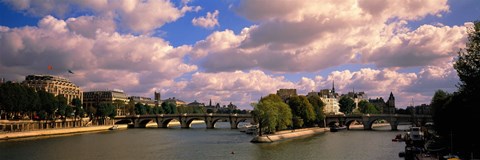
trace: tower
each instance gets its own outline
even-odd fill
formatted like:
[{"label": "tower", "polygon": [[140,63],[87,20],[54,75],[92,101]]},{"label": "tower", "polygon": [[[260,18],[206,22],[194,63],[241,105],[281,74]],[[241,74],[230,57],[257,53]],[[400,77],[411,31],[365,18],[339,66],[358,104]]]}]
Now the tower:
[{"label": "tower", "polygon": [[391,91],[389,98],[387,102],[389,107],[393,107],[394,109],[395,105],[395,99],[392,92]]},{"label": "tower", "polygon": [[154,95],[155,105],[158,106],[160,104],[161,98],[160,92],[156,92],[155,90]]},{"label": "tower", "polygon": [[332,86],[332,93],[335,93],[334,81],[333,79]]}]

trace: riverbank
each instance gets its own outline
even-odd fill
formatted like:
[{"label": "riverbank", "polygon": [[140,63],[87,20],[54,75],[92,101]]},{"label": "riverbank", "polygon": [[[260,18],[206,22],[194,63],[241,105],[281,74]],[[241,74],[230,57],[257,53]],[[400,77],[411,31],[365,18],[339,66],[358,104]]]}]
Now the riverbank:
[{"label": "riverbank", "polygon": [[[84,127],[72,128],[52,129],[38,130],[32,131],[20,132],[16,132],[0,133],[0,140],[6,140],[23,138],[38,137],[56,135],[68,134],[79,133],[89,132],[102,131],[108,131],[108,129],[113,126],[108,125],[106,126],[98,126]],[[118,125],[118,129],[126,129],[128,125]]]},{"label": "riverbank", "polygon": [[[14,132],[0,132],[0,141],[5,140],[36,137],[48,136],[57,135],[70,134],[79,133],[94,132],[103,131],[107,131],[113,126],[109,125],[104,125],[106,126],[96,126],[84,127],[72,128],[50,129],[36,130],[32,131]],[[169,122],[169,126],[172,127],[180,126],[180,122],[176,121]],[[157,128],[157,124],[152,122],[153,123],[148,123],[146,127],[149,128]],[[125,124],[123,125],[117,125],[119,130],[120,129],[126,129],[129,127]],[[203,121],[193,121],[192,124],[199,124],[204,123]]]},{"label": "riverbank", "polygon": [[251,141],[251,142],[256,143],[269,143],[283,140],[296,138],[300,137],[304,137],[313,135],[323,133],[330,130],[327,128],[308,128],[304,129],[290,130],[277,132],[274,134],[272,134],[260,136],[255,136]]}]

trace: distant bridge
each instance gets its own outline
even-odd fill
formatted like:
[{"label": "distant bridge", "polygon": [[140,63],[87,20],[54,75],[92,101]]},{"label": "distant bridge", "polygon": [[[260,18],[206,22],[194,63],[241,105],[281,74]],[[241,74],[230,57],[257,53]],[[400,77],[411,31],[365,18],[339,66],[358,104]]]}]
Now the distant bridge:
[{"label": "distant bridge", "polygon": [[411,115],[389,114],[360,114],[356,115],[327,115],[325,120],[327,125],[331,125],[334,123],[339,123],[339,124],[347,126],[348,130],[351,123],[356,121],[360,122],[364,125],[364,130],[371,130],[374,122],[380,120],[385,120],[390,124],[391,128],[391,130],[397,130],[398,125],[401,123],[407,123],[411,124],[415,123],[420,124],[424,124],[428,122],[433,122],[432,116],[430,115],[417,115],[413,116]]},{"label": "distant bridge", "polygon": [[144,115],[115,116],[115,124],[129,124],[129,127],[140,128],[145,128],[148,123],[152,121],[156,122],[158,128],[168,128],[168,124],[173,120],[176,120],[180,122],[182,128],[190,128],[191,124],[193,120],[202,120],[205,122],[207,129],[211,129],[215,128],[215,123],[219,121],[229,121],[231,129],[237,129],[240,122],[253,122],[253,118],[251,114],[189,114],[183,113],[185,114],[166,114]]}]

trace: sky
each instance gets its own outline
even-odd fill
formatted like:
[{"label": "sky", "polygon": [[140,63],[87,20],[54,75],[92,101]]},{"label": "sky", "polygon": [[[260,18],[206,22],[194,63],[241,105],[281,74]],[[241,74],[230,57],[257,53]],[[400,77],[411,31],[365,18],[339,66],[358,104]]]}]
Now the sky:
[{"label": "sky", "polygon": [[[358,92],[363,91],[371,98],[382,97],[386,100],[391,92],[395,95],[397,108],[404,108],[409,105],[429,104],[434,92],[439,89],[454,93],[459,79],[453,67],[454,60],[459,50],[465,47],[468,27],[476,20],[480,20],[480,2],[473,0],[343,0],[274,0],[140,0],[121,1],[101,0],[0,0],[0,78],[15,81],[23,81],[28,74],[48,74],[66,77],[86,91],[110,89],[120,89],[131,95],[153,97],[154,91],[160,92],[163,99],[173,97],[189,102],[196,100],[207,104],[209,100],[224,105],[231,102],[243,109],[252,109],[250,103],[281,88],[296,88],[299,95],[330,88],[334,80],[336,91],[341,94],[354,90]],[[75,73],[69,75],[68,69]]]}]

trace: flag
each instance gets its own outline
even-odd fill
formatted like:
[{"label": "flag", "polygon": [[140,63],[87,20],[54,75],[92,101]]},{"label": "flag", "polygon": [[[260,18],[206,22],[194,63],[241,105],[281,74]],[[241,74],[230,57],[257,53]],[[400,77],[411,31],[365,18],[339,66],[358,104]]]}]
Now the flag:
[{"label": "flag", "polygon": [[69,73],[74,74],[71,70],[68,70]]},{"label": "flag", "polygon": [[53,70],[53,66],[49,65],[48,66],[48,70]]}]

